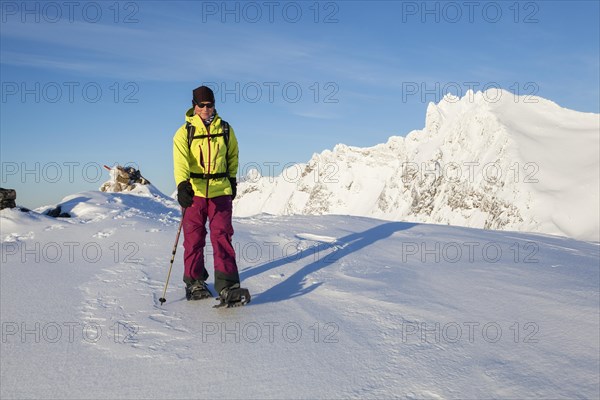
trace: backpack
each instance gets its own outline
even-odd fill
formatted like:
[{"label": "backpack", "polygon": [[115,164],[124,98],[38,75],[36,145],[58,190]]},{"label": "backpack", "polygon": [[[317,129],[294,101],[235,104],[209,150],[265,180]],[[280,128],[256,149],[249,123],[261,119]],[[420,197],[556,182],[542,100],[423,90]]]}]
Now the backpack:
[{"label": "backpack", "polygon": [[[228,145],[229,139],[229,123],[221,119],[222,133],[210,135],[195,135],[195,128],[190,122],[186,122],[186,127],[188,142],[188,149],[191,149],[191,146],[193,139],[198,139],[210,137],[216,137],[223,136],[224,138],[226,149],[226,166],[227,172],[228,170],[228,153],[229,149]],[[190,173],[190,178],[210,179],[214,179],[229,178],[228,172],[223,173],[208,174],[200,173]]]}]

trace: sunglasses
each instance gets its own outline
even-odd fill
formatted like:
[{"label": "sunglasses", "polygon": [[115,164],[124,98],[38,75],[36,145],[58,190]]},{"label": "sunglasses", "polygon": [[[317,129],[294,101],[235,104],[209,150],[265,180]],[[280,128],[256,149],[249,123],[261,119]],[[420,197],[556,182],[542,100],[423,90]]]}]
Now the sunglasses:
[{"label": "sunglasses", "polygon": [[205,107],[209,108],[213,108],[214,107],[214,103],[203,103],[205,104],[193,103],[200,108],[205,108]]}]

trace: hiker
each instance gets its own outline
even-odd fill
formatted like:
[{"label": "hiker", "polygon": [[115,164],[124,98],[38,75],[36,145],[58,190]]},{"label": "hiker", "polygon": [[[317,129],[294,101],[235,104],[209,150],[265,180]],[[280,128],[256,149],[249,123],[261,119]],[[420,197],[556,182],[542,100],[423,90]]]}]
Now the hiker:
[{"label": "hiker", "polygon": [[233,128],[225,121],[221,119],[216,110],[214,92],[204,85],[193,90],[192,107],[186,113],[186,122],[175,133],[173,141],[174,176],[177,184],[177,200],[183,209],[184,255],[184,275],[183,279],[186,284],[186,299],[197,300],[213,296],[205,283],[209,276],[205,267],[204,254],[205,241],[207,233],[205,222],[209,221],[210,237],[214,253],[215,287],[222,305],[231,306],[242,301],[249,302],[249,293],[246,299],[240,299],[240,282],[232,240],[234,231],[232,225],[232,202],[236,195],[236,172],[238,168],[238,144]]}]

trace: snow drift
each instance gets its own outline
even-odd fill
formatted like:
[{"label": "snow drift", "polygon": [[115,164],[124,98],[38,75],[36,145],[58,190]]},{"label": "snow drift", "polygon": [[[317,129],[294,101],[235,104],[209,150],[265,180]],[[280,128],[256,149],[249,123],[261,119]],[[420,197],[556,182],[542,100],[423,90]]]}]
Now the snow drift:
[{"label": "snow drift", "polygon": [[455,225],[488,229],[539,232],[595,241],[600,241],[599,212],[600,194],[600,127],[598,114],[579,112],[563,108],[549,100],[532,96],[517,96],[502,90],[491,89],[485,92],[469,92],[461,99],[448,95],[437,104],[429,103],[424,129],[411,132],[404,137],[390,137],[387,143],[368,148],[359,148],[339,144],[333,150],[315,154],[307,164],[295,165],[276,177],[248,176],[240,183],[234,211],[236,216],[250,216],[264,212],[278,215],[301,214],[338,214],[375,217],[383,219]]}]

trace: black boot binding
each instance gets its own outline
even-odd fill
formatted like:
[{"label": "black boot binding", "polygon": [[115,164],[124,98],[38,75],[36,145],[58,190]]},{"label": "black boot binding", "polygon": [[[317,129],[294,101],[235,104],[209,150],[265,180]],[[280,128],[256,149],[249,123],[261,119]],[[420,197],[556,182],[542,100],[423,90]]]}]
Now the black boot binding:
[{"label": "black boot binding", "polygon": [[213,307],[215,308],[227,307],[225,308],[238,307],[243,306],[251,301],[251,296],[247,288],[239,288],[239,283],[232,286],[223,289],[220,294],[216,299],[220,303],[216,305]]}]

